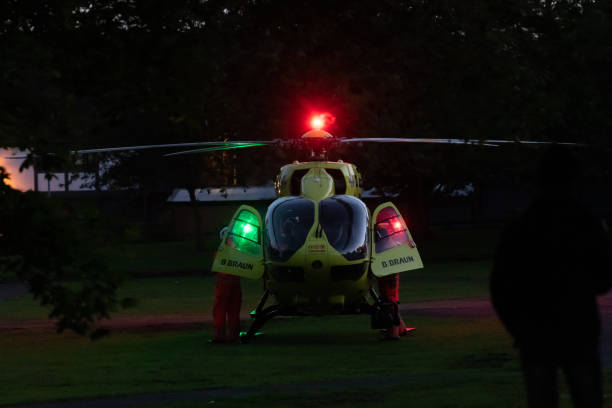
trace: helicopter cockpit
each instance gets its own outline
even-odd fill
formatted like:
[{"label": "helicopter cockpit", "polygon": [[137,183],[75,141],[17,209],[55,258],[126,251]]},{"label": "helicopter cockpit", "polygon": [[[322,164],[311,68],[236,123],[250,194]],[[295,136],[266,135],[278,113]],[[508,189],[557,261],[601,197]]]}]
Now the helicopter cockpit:
[{"label": "helicopter cockpit", "polygon": [[314,222],[315,216],[315,207],[313,201],[300,197],[286,197],[277,200],[270,206],[267,212],[264,244],[267,258],[273,261],[283,262],[288,260],[305,242],[308,234]]},{"label": "helicopter cockpit", "polygon": [[278,262],[285,262],[305,244],[309,233],[318,218],[320,229],[316,232],[317,238],[321,238],[323,231],[330,245],[346,259],[350,261],[363,259],[367,256],[370,243],[368,231],[369,221],[369,213],[364,203],[355,197],[344,195],[339,195],[326,198],[320,202],[316,212],[314,202],[304,197],[286,197],[279,199],[270,206],[266,216],[264,245],[267,259]]},{"label": "helicopter cockpit", "polygon": [[362,201],[354,197],[346,195],[331,196],[321,201],[319,205],[319,222],[328,240],[329,244],[348,260],[352,261],[362,259],[366,257],[370,243],[368,231],[369,221],[369,214],[366,206]]}]

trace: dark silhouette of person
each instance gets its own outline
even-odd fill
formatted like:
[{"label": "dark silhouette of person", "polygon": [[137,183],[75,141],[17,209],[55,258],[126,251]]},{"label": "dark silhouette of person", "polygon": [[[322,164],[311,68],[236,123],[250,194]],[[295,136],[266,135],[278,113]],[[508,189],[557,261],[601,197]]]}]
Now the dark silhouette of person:
[{"label": "dark silhouette of person", "polygon": [[518,349],[525,381],[529,407],[558,407],[557,371],[563,371],[575,407],[603,407],[602,375],[599,346],[601,327],[600,316],[596,297],[607,292],[612,285],[612,269],[610,257],[610,244],[605,225],[585,209],[578,200],[577,187],[580,180],[578,162],[567,148],[555,144],[545,152],[540,163],[539,191],[532,203],[520,217],[509,225],[503,232],[491,274],[490,287],[492,303],[502,323],[513,338]]}]

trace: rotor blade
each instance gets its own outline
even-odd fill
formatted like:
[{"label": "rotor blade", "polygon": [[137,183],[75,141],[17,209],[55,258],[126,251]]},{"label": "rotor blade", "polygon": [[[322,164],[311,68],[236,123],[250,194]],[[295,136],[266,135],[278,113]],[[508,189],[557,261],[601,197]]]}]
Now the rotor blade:
[{"label": "rotor blade", "polygon": [[[215,146],[211,149],[218,150],[228,148],[247,147],[276,144],[279,140],[265,141],[225,141],[203,142],[194,142],[171,144],[143,145],[118,147],[86,149],[71,151],[74,154],[84,154],[110,152],[129,151],[152,149],[158,149],[179,147],[202,146]],[[20,155],[22,156],[6,156],[7,159],[25,159],[29,156]]]},{"label": "rotor blade", "polygon": [[214,147],[198,149],[165,154],[164,157],[178,156],[179,155],[201,153],[214,151],[235,149],[270,145],[265,143],[244,143],[242,144],[238,144],[222,146],[218,146]]},{"label": "rotor blade", "polygon": [[423,143],[446,144],[459,144],[480,145],[496,147],[499,145],[493,144],[495,141],[484,140],[484,141],[475,140],[453,139],[441,139],[419,138],[351,138],[349,139],[342,139],[339,141],[343,143],[356,142],[367,142],[390,143]]},{"label": "rotor blade", "polygon": [[210,142],[195,142],[171,144],[146,145],[130,146],[123,147],[101,148],[78,150],[72,153],[83,154],[105,152],[128,151],[150,149],[182,147],[209,146],[230,145],[239,145],[256,143],[261,144],[271,144],[275,141],[216,141]]},{"label": "rotor blade", "polygon": [[228,142],[221,140],[217,142],[201,142],[179,143],[166,144],[150,145],[130,146],[116,147],[107,147],[96,149],[91,149],[75,150],[74,153],[81,154],[94,153],[113,152],[117,152],[133,150],[158,149],[163,149],[175,147],[203,146],[214,146],[228,144],[237,144],[242,142]]},{"label": "rotor blade", "polygon": [[449,144],[462,144],[477,145],[497,147],[501,144],[512,144],[510,143],[533,145],[542,145],[555,144],[573,146],[586,146],[580,143],[564,142],[537,141],[525,140],[507,140],[487,139],[483,140],[471,139],[467,140],[461,139],[440,139],[418,138],[352,138],[350,139],[341,139],[340,142],[368,142],[391,143],[426,143]]},{"label": "rotor blade", "polygon": [[505,144],[513,143],[522,144],[530,144],[534,145],[543,144],[554,144],[570,146],[587,146],[582,143],[566,142],[559,142],[541,141],[519,140],[483,140],[483,142],[488,142],[492,143]]}]

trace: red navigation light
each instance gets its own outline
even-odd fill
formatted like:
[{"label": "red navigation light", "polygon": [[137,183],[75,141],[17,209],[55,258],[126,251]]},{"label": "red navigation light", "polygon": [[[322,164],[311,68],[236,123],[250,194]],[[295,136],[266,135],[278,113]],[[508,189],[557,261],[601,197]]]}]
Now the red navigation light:
[{"label": "red navigation light", "polygon": [[323,113],[321,114],[317,114],[311,117],[309,124],[312,129],[320,130],[334,123],[335,121],[335,117],[328,113]]},{"label": "red navigation light", "polygon": [[398,220],[400,219],[396,219],[392,222],[393,228],[396,231],[401,231],[404,229],[402,223]]}]

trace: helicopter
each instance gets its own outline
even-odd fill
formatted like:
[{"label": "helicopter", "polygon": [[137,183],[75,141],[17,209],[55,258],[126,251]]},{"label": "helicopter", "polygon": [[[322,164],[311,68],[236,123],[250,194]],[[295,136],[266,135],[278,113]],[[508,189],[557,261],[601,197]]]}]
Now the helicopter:
[{"label": "helicopter", "polygon": [[360,198],[363,191],[362,177],[355,165],[347,162],[326,160],[329,150],[346,143],[425,143],[497,146],[507,143],[536,144],[551,144],[538,141],[481,140],[413,138],[337,138],[323,129],[335,118],[327,113],[314,115],[310,121],[311,129],[296,140],[282,139],[183,143],[76,150],[74,154],[83,154],[164,148],[207,146],[202,148],[165,154],[169,157],[222,150],[269,146],[299,145],[310,149],[310,160],[283,165],[275,181],[276,200],[268,207],[264,218],[255,207],[240,205],[222,232],[220,243],[213,260],[211,271],[257,280],[263,279],[264,292],[257,306],[251,313],[252,324],[240,338],[243,343],[254,337],[266,322],[278,316],[293,316],[355,314],[370,314],[373,328],[385,328],[393,324],[392,310],[376,291],[376,279],[425,267],[414,239],[397,207],[390,201],[378,205],[372,212]]},{"label": "helicopter", "polygon": [[[322,151],[326,145],[336,142],[332,135],[320,129],[315,129],[303,134],[301,140],[319,149],[312,154],[316,161],[294,162],[281,168],[274,185],[278,198],[268,207],[264,220],[252,206],[244,205],[238,207],[222,237],[210,270],[251,279],[264,279],[264,295],[251,315],[253,322],[241,339],[244,343],[256,334],[267,321],[277,316],[369,313],[373,318],[387,310],[376,290],[373,278],[421,268],[423,263],[411,233],[396,206],[389,201],[380,205],[371,213],[360,197],[362,193],[362,177],[354,164],[339,161],[333,162],[325,160]],[[271,306],[264,306],[271,298],[275,300]]]},{"label": "helicopter", "polygon": [[[312,129],[302,135],[298,142],[311,150],[311,161],[295,162],[282,166],[275,182],[276,200],[268,207],[264,218],[254,207],[241,205],[221,233],[221,240],[211,267],[212,272],[234,275],[250,279],[263,279],[264,293],[255,309],[251,313],[252,322],[249,329],[241,335],[241,342],[248,342],[268,320],[278,316],[297,316],[339,314],[370,314],[373,328],[386,328],[393,324],[393,310],[376,291],[376,279],[395,274],[423,268],[423,262],[414,239],[397,207],[391,202],[383,202],[371,212],[360,198],[363,191],[361,175],[354,164],[342,161],[328,161],[326,155],[330,149],[343,143],[433,143],[495,146],[512,141],[500,140],[488,140],[389,138],[337,138],[323,129],[330,120],[330,114],[317,114],[309,121]],[[296,141],[275,140],[271,141],[237,141],[218,146],[167,154],[169,156],[269,145],[282,145]],[[526,142],[536,144],[547,142]],[[272,298],[272,305],[266,305]]]}]

